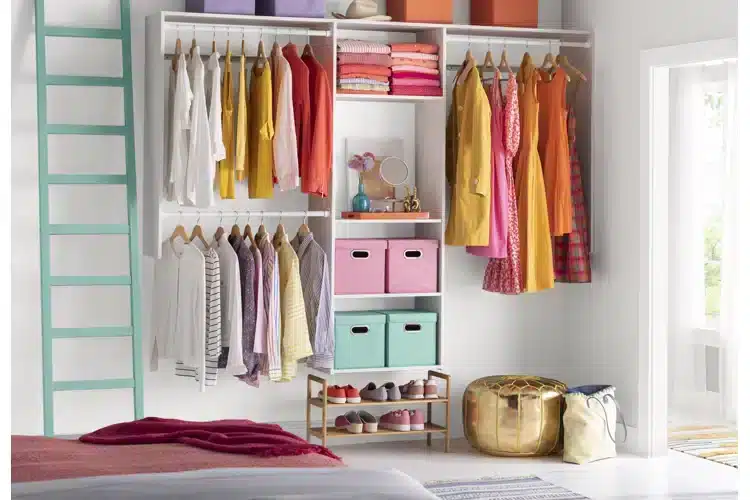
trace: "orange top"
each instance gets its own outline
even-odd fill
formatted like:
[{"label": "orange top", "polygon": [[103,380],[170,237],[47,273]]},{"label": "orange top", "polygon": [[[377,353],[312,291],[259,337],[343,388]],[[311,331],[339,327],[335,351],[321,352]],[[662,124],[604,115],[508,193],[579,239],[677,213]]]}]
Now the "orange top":
[{"label": "orange top", "polygon": [[324,197],[328,197],[332,165],[332,104],[331,87],[328,75],[325,69],[313,56],[307,55],[302,57],[310,72],[310,112],[312,136],[310,144],[309,161],[306,166],[300,165],[302,173],[302,192]]},{"label": "orange top", "polygon": [[340,64],[338,68],[338,74],[341,76],[356,73],[362,73],[390,77],[392,72],[390,67],[365,64]]},{"label": "orange top", "polygon": [[290,43],[282,49],[283,55],[289,63],[292,73],[292,99],[293,103],[300,175],[303,181],[309,162],[311,134],[310,117],[310,71],[298,54],[296,45]]},{"label": "orange top", "polygon": [[538,84],[539,116],[539,140],[538,149],[542,162],[551,234],[558,237],[572,232],[572,200],[570,158],[566,120],[566,97],[567,76],[563,69],[558,67],[552,75],[544,69],[539,70],[542,77]]}]

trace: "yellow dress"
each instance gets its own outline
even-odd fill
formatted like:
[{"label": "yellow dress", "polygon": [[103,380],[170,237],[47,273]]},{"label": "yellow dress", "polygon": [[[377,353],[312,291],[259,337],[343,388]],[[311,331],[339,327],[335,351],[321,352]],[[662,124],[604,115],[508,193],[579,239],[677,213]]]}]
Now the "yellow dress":
[{"label": "yellow dress", "polygon": [[252,76],[250,88],[250,102],[249,135],[248,143],[249,153],[248,192],[250,198],[273,198],[273,142],[274,132],[272,112],[272,82],[270,65],[267,61],[262,67],[254,66],[252,70]]},{"label": "yellow dress", "polygon": [[452,189],[449,220],[446,228],[445,241],[446,245],[463,246],[485,246],[489,245],[491,190],[491,108],[477,68],[472,68],[462,84],[456,83],[453,92],[453,100],[449,116],[446,140],[446,177]]},{"label": "yellow dress", "polygon": [[539,130],[538,118],[539,112],[539,103],[537,97],[537,86],[540,76],[527,53],[518,74],[519,86],[519,108],[521,120],[521,140],[519,152],[515,160],[515,184],[517,196],[521,266],[525,291],[534,292],[554,287],[554,273],[552,247],[542,166],[538,150]]},{"label": "yellow dress", "polygon": [[244,52],[240,57],[240,67],[238,87],[238,101],[237,116],[236,139],[236,149],[235,160],[236,176],[237,180],[242,182],[247,178],[248,154],[247,148],[248,136],[248,105],[246,75],[246,58]]},{"label": "yellow dress", "polygon": [[220,161],[217,167],[216,183],[222,199],[235,199],[234,168],[234,147],[235,143],[234,124],[234,106],[233,83],[231,67],[231,52],[227,51],[225,62],[224,76],[222,86],[222,137],[226,152],[226,158]]}]

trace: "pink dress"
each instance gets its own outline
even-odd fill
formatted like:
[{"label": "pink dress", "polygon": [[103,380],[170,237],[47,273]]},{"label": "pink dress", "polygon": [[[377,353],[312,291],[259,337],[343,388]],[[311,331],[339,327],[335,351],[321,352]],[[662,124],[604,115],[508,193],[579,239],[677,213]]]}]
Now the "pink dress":
[{"label": "pink dress", "polygon": [[518,100],[516,77],[511,73],[507,85],[504,117],[505,121],[504,137],[505,141],[505,164],[507,199],[508,229],[507,244],[507,257],[502,259],[492,258],[486,268],[483,287],[485,291],[507,294],[520,294],[523,290],[523,278],[521,269],[518,215],[513,172],[513,160],[518,151],[520,144],[520,118]]},{"label": "pink dress", "polygon": [[473,255],[492,258],[503,258],[507,257],[508,217],[508,196],[507,179],[505,173],[505,142],[504,137],[505,117],[499,71],[495,70],[491,85],[486,89],[491,108],[491,132],[492,160],[491,183],[492,181],[489,244],[488,246],[467,246],[467,252]]}]

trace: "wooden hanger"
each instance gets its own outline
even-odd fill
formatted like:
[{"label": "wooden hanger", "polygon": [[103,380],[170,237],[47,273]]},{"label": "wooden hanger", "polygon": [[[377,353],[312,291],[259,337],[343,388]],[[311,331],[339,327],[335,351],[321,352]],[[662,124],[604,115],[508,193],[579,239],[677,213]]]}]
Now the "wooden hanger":
[{"label": "wooden hanger", "polygon": [[212,44],[212,54],[215,53],[216,53],[217,49],[216,41],[217,40],[213,39]]},{"label": "wooden hanger", "polygon": [[172,67],[173,71],[177,72],[178,66],[179,58],[182,52],[182,48],[181,39],[177,38],[175,46],[175,49],[174,54],[172,60]]},{"label": "wooden hanger", "polygon": [[488,50],[485,56],[484,62],[481,68],[481,72],[484,73],[485,70],[489,70],[493,72],[493,75],[496,69],[491,50],[488,47]]},{"label": "wooden hanger", "polygon": [[585,82],[587,82],[586,76],[578,69],[570,63],[566,55],[558,54],[556,58],[556,63],[561,66],[565,68],[568,72],[573,73],[576,77]]},{"label": "wooden hanger", "polygon": [[190,237],[189,241],[193,241],[197,237],[202,242],[206,249],[209,249],[210,247],[204,236],[202,228],[198,222],[194,227]]},{"label": "wooden hanger", "polygon": [[178,237],[182,238],[185,243],[188,243],[190,240],[183,225],[178,224],[175,228],[170,238],[170,243],[173,243],[176,238]]},{"label": "wooden hanger", "polygon": [[190,52],[190,54],[191,58],[192,58],[196,48],[197,48],[197,42],[196,38],[193,38],[192,41]]},{"label": "wooden hanger", "polygon": [[299,227],[298,231],[298,235],[303,238],[307,236],[311,232],[308,225],[307,226],[307,221],[308,217],[306,212],[302,225]]},{"label": "wooden hanger", "polygon": [[258,42],[257,57],[255,63],[255,68],[264,68],[268,61],[265,52],[264,44],[262,39]]},{"label": "wooden hanger", "polygon": [[244,57],[246,53],[245,50],[245,42],[244,37],[241,43],[241,56],[243,56]]},{"label": "wooden hanger", "polygon": [[[237,219],[236,219],[234,224],[231,229],[230,236],[239,237],[242,235],[241,229],[237,223]],[[239,217],[240,216],[236,217],[239,218]]]},{"label": "wooden hanger", "polygon": [[251,226],[248,221],[244,229],[243,236],[242,234],[243,240],[248,239],[249,239],[251,243],[251,246],[255,246],[254,236],[253,235]]},{"label": "wooden hanger", "polygon": [[222,223],[223,217],[221,213],[220,216],[219,226],[216,231],[214,235],[214,237],[215,241],[219,242],[221,238],[224,234],[225,232]]},{"label": "wooden hanger", "polygon": [[273,238],[274,244],[274,246],[277,246],[280,240],[286,235],[286,231],[284,226],[281,221],[280,217],[276,232]]},{"label": "wooden hanger", "polygon": [[503,71],[507,72],[509,76],[513,74],[512,70],[508,62],[507,57],[507,49],[503,48],[501,59],[500,63],[498,67],[499,71],[503,72]]},{"label": "wooden hanger", "polygon": [[225,57],[228,59],[231,53],[230,40],[227,40],[226,45],[225,53]]},{"label": "wooden hanger", "polygon": [[459,72],[457,79],[458,84],[463,84],[466,79],[473,68],[474,69],[476,66],[476,62],[473,56],[470,48],[468,48],[465,55],[465,59],[462,68]]}]

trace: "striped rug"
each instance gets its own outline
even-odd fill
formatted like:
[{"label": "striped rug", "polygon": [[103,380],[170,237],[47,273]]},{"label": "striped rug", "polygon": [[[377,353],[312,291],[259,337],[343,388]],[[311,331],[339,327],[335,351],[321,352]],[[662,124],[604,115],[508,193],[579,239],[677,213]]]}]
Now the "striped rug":
[{"label": "striped rug", "polygon": [[696,426],[683,426],[670,429],[669,434],[668,447],[673,450],[709,460],[722,464],[738,468],[738,436],[736,428],[725,426]]},{"label": "striped rug", "polygon": [[524,476],[522,477],[487,477],[469,480],[443,481],[426,483],[425,487],[435,495],[444,500],[588,500],[587,498],[555,485],[546,482],[535,476]]}]

